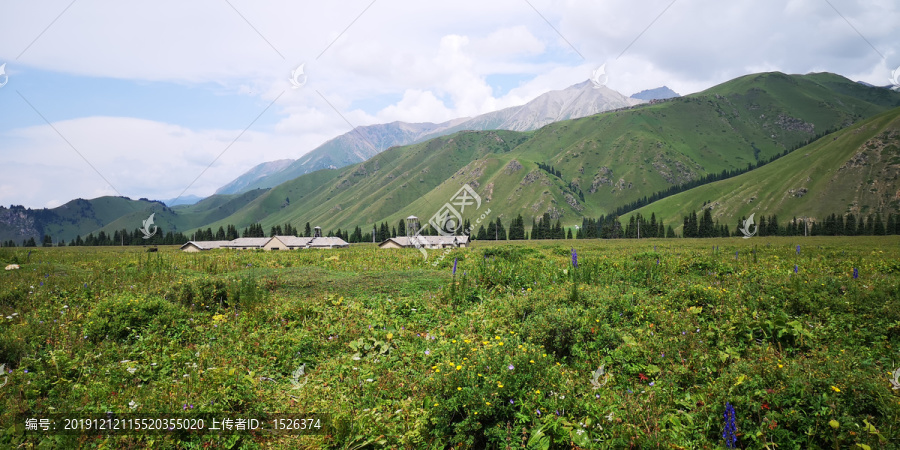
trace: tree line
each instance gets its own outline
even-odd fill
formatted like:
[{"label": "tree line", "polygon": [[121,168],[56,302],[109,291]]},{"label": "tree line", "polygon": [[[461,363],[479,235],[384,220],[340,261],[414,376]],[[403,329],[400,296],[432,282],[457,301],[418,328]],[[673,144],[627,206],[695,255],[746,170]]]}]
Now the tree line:
[{"label": "tree line", "polygon": [[[571,228],[564,228],[559,219],[553,220],[548,212],[532,220],[531,233],[526,231],[524,219],[521,214],[514,218],[507,229],[500,218],[481,225],[469,237],[474,240],[599,239],[670,238],[683,237],[688,238],[741,237],[746,217],[739,218],[734,229],[713,219],[711,209],[706,208],[699,214],[692,212],[682,218],[683,227],[681,235],[676,234],[671,225],[667,226],[652,213],[649,218],[639,214],[632,215],[624,226],[615,214],[601,216],[596,218],[583,217],[581,226],[576,226],[574,235]],[[782,225],[776,215],[754,217],[755,223],[746,230],[756,236],[846,236],[869,235],[900,235],[900,216],[890,213],[885,221],[880,213],[864,216],[850,213],[846,215],[832,214],[820,222],[796,217]],[[137,229],[130,233],[123,229],[110,234],[101,231],[95,236],[92,232],[84,239],[79,235],[68,243],[64,241],[55,242],[49,234],[41,238],[40,246],[180,245],[188,241],[232,240],[241,237],[267,237],[261,224],[252,224],[239,232],[234,225],[220,226],[215,233],[211,228],[198,230],[188,237],[180,232],[159,232],[148,239]],[[400,220],[396,226],[389,226],[387,222],[373,224],[371,232],[365,232],[357,225],[353,231],[339,229],[329,231],[324,235],[342,238],[349,243],[378,242],[406,235],[406,220]],[[285,235],[305,237],[313,237],[313,230],[307,222],[302,233],[290,223],[271,227],[268,236]],[[427,223],[418,234],[428,236],[440,235]],[[38,241],[32,237],[21,242],[21,247],[38,247]],[[456,230],[457,236],[471,229],[471,222],[466,218],[462,227]],[[18,247],[17,243],[12,240],[0,241],[0,247]]]},{"label": "tree line", "polygon": [[[761,167],[789,154],[794,151],[838,130],[840,128],[832,128],[818,133],[813,137],[809,138],[778,154],[774,155],[767,160],[759,160],[758,155],[756,164],[748,163],[744,169],[723,170],[719,173],[710,173],[702,177],[672,186],[619,207],[614,211],[614,215],[620,216],[640,208],[661,199],[686,191],[690,189],[717,181],[728,179]],[[755,143],[751,143],[755,155],[759,154],[759,149],[756,148]]]}]

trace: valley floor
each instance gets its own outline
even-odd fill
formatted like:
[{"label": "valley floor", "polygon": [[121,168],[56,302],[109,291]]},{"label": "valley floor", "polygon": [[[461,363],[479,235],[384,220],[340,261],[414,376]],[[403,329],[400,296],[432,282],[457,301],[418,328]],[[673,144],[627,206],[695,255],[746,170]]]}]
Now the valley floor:
[{"label": "valley floor", "polygon": [[[217,250],[188,254],[171,247],[152,254],[128,247],[0,249],[0,266],[19,264],[19,269],[0,271],[0,364],[4,364],[0,390],[0,445],[8,447],[55,444],[59,448],[508,448],[825,448],[894,448],[900,441],[900,359],[900,237],[832,238],[772,237],[703,239],[526,241],[513,243],[474,243],[472,248],[430,252],[427,260],[416,250],[380,250],[368,243],[344,249],[271,252]],[[198,419],[234,418],[317,418],[322,428],[299,432],[202,433],[182,430],[104,434],[95,431],[71,434],[27,429],[27,418],[59,418],[60,413],[86,417]]]}]

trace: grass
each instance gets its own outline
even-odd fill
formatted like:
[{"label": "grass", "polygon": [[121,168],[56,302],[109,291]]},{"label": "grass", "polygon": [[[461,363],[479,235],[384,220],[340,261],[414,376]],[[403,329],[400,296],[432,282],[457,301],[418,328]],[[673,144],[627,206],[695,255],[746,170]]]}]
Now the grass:
[{"label": "grass", "polygon": [[[341,250],[278,252],[218,251],[190,255],[168,247],[153,255],[124,247],[1,249],[0,264],[19,263],[21,269],[0,272],[0,364],[6,364],[6,384],[0,388],[0,444],[7,447],[33,445],[98,448],[484,448],[722,448],[726,401],[735,407],[738,448],[894,447],[900,439],[900,394],[891,389],[890,374],[900,364],[895,357],[900,336],[899,241],[896,237],[822,238],[772,238],[749,239],[522,242],[454,250],[434,268],[416,251],[386,251],[364,244]],[[24,431],[24,417],[61,412],[163,415],[167,417],[204,418],[212,414],[258,418],[273,413],[325,413],[326,432],[319,435],[208,434],[54,435]],[[578,269],[571,267],[571,246],[577,248]],[[605,373],[591,381],[600,365]]]}]

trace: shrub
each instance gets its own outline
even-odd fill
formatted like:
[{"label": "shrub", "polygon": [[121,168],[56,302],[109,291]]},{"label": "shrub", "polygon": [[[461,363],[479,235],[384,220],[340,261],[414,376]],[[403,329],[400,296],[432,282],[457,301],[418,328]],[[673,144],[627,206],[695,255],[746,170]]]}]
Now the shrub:
[{"label": "shrub", "polygon": [[183,311],[178,307],[158,297],[142,297],[128,293],[105,299],[96,304],[87,317],[87,322],[85,328],[85,335],[96,342],[105,339],[120,341],[125,341],[131,336],[147,328],[159,327],[164,328],[169,326],[183,316]]}]

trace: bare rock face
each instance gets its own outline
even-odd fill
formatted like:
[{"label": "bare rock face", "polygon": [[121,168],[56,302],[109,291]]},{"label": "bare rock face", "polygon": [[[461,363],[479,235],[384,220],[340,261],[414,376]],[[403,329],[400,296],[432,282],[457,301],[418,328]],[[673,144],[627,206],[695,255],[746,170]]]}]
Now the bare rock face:
[{"label": "bare rock face", "polygon": [[782,113],[775,119],[775,125],[787,131],[798,131],[810,134],[814,134],[814,124],[802,121],[802,120],[792,117]]},{"label": "bare rock face", "polygon": [[541,178],[541,173],[536,170],[529,173],[524,177],[520,183],[522,185],[528,185],[533,183],[539,179]]},{"label": "bare rock face", "polygon": [[507,165],[504,170],[507,175],[510,175],[522,169],[524,167],[516,160],[511,160]]},{"label": "bare rock face", "polygon": [[697,174],[681,162],[667,157],[659,153],[652,162],[652,166],[661,177],[671,184],[682,184],[688,182],[697,177]]},{"label": "bare rock face", "polygon": [[593,194],[593,193],[597,192],[600,187],[605,185],[612,186],[613,183],[610,177],[612,174],[612,170],[607,167],[601,167],[596,174],[589,190],[589,193]]},{"label": "bare rock face", "polygon": [[565,193],[566,202],[574,209],[577,211],[581,211],[585,208],[583,206],[579,204],[577,200],[573,195],[569,193]]},{"label": "bare rock face", "polygon": [[8,209],[0,205],[0,226],[14,231],[14,234],[21,236],[33,236],[37,239],[42,235],[37,226],[33,215],[28,213],[27,209],[21,206],[13,206]]},{"label": "bare rock face", "polygon": [[807,192],[808,194],[808,189],[804,187],[800,187],[802,188],[794,189],[789,189],[788,194],[794,197],[799,198],[803,197]]}]

